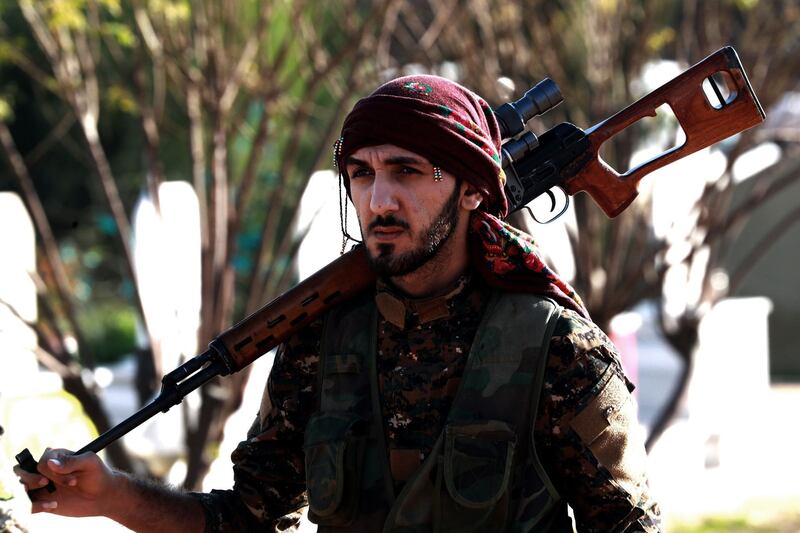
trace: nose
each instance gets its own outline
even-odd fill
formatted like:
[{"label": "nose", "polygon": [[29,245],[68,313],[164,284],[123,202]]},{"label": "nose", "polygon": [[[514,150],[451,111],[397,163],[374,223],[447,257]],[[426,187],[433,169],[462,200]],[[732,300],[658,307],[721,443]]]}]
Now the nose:
[{"label": "nose", "polygon": [[374,178],[372,186],[372,192],[370,200],[370,208],[373,213],[377,215],[383,215],[396,212],[399,208],[396,183],[379,171]]}]

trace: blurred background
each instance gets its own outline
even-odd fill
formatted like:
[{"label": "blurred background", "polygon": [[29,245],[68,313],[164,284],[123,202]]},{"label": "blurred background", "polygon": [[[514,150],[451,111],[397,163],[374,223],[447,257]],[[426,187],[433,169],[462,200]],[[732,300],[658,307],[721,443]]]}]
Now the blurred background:
[{"label": "blurred background", "polygon": [[[211,338],[337,256],[342,248],[337,179],[331,169],[331,146],[352,103],[390,77],[424,71],[458,80],[498,106],[547,76],[559,83],[565,103],[528,124],[537,134],[565,120],[585,129],[608,117],[724,45],[735,46],[768,117],[766,123],[645,177],[638,200],[612,221],[585,195],[576,196],[565,216],[544,227],[519,214],[512,221],[536,236],[554,267],[574,284],[594,318],[618,343],[628,375],[636,383],[641,422],[647,432],[652,489],[660,499],[668,531],[800,531],[800,425],[800,322],[800,224],[800,6],[795,0],[564,0],[560,1],[430,0],[251,1],[111,0],[1,0],[0,17],[0,427],[0,531],[120,531],[106,520],[29,516],[28,502],[11,471],[14,454],[28,446],[37,458],[47,446],[77,449],[157,394],[161,376],[203,348]],[[268,354],[240,373],[214,381],[105,451],[113,466],[198,491],[231,486],[229,454],[255,416],[272,357]],[[681,142],[682,130],[668,109],[613,138],[602,150],[603,158],[620,172]]]}]

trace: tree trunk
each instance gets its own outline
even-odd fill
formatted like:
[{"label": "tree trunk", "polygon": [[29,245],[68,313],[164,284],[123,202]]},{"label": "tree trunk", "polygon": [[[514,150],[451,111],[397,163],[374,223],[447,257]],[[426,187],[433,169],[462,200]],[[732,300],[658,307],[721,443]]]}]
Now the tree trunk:
[{"label": "tree trunk", "polygon": [[650,452],[656,442],[673,421],[679,409],[682,400],[688,388],[693,368],[694,356],[697,347],[700,318],[694,315],[690,316],[685,315],[680,317],[677,327],[671,328],[664,324],[663,310],[661,319],[662,329],[665,333],[665,338],[676,351],[680,357],[683,365],[678,380],[657,417],[645,443],[646,450]]},{"label": "tree trunk", "polygon": [[[85,387],[80,374],[68,376],[62,376],[64,390],[77,398],[87,415],[94,423],[99,433],[102,433],[110,429],[111,423],[97,396]],[[117,440],[106,448],[111,463],[117,468],[131,473],[133,469],[133,464],[127,452],[122,445],[121,441]]]}]

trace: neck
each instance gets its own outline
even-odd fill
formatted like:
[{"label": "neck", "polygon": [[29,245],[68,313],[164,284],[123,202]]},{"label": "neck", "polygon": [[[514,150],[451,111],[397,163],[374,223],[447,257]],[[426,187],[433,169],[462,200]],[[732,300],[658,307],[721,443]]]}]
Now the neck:
[{"label": "neck", "polygon": [[433,297],[442,295],[449,291],[458,278],[467,270],[468,264],[467,236],[465,227],[462,231],[455,231],[434,256],[419,268],[408,274],[390,278],[393,285],[408,295],[415,298]]}]

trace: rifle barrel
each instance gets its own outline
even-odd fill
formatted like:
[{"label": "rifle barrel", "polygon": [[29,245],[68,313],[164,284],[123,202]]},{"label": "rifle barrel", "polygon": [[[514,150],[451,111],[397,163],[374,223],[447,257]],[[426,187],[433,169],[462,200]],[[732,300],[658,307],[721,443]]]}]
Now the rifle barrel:
[{"label": "rifle barrel", "polygon": [[219,360],[211,364],[175,386],[166,388],[152,401],[134,414],[108,430],[75,453],[76,455],[90,451],[97,453],[132,430],[160,412],[166,412],[173,406],[179,404],[185,396],[220,374],[225,367]]}]

